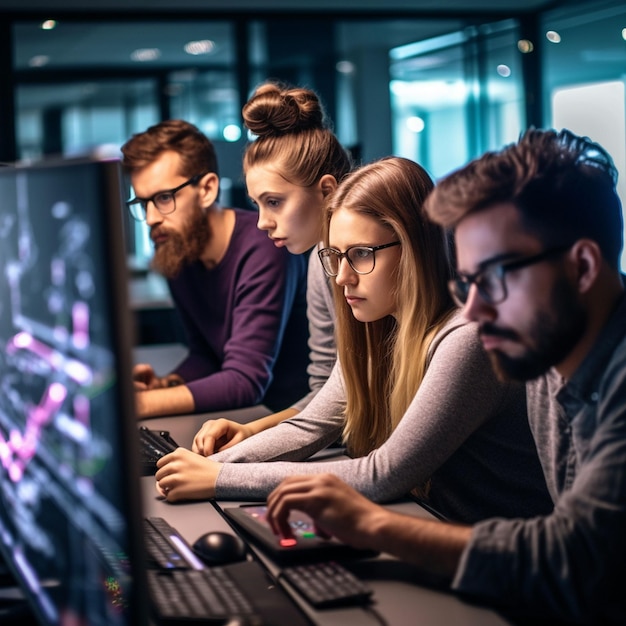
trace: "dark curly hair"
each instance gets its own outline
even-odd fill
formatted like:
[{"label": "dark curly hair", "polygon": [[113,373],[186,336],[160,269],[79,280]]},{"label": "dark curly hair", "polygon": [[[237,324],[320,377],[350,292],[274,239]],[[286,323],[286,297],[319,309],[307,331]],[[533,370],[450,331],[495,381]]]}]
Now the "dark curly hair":
[{"label": "dark curly hair", "polygon": [[535,235],[547,246],[571,245],[580,238],[592,239],[598,244],[606,261],[617,267],[623,244],[622,205],[616,191],[617,170],[610,155],[599,145],[588,138],[577,135],[568,130],[540,130],[532,128],[522,134],[518,142],[507,146],[501,150],[489,152],[440,180],[424,205],[429,217],[446,228],[453,228],[466,215],[486,208],[498,203],[513,203],[519,211],[524,229]]}]

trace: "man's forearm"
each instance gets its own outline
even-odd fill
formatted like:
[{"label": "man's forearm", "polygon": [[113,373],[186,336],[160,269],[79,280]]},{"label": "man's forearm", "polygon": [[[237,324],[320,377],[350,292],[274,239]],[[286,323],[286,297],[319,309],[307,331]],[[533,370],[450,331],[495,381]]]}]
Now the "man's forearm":
[{"label": "man's forearm", "polygon": [[469,541],[471,534],[471,528],[442,522],[413,517],[381,509],[380,514],[369,520],[368,527],[360,530],[368,535],[366,543],[374,549],[389,553],[403,560],[411,562],[426,572],[452,580],[458,566],[462,553]]},{"label": "man's forearm", "polygon": [[170,415],[187,414],[195,412],[195,405],[192,394],[186,385],[178,385],[176,386],[146,391],[140,391],[135,394],[137,417],[142,418],[153,417],[165,415]]}]

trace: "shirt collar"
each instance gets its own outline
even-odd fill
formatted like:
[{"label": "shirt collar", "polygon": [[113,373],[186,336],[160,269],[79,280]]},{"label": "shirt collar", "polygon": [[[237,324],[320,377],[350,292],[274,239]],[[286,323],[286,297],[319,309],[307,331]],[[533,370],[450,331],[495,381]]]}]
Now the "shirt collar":
[{"label": "shirt collar", "polygon": [[613,353],[626,336],[626,292],[619,299],[615,309],[597,338],[592,348],[567,384],[568,392],[584,401],[596,401],[600,382]]}]

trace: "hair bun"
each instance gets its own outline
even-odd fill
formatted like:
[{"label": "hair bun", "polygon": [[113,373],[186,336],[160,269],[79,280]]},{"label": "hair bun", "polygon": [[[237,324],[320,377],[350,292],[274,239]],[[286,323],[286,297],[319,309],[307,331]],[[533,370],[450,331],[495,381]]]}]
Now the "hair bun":
[{"label": "hair bun", "polygon": [[317,95],[311,90],[303,88],[284,88],[275,83],[265,83],[257,88],[242,110],[242,114],[245,126],[253,133],[258,136],[281,135],[291,133],[296,133],[306,130],[325,127],[325,114],[321,103]]}]

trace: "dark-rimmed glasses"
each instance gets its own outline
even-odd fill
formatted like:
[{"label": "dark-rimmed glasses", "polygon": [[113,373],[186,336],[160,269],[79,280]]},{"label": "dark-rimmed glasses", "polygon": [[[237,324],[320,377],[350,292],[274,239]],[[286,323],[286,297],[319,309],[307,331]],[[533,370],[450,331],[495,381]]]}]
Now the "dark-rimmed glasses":
[{"label": "dark-rimmed glasses", "polygon": [[520,259],[501,262],[486,263],[484,267],[472,274],[458,273],[456,277],[448,282],[450,292],[456,304],[461,307],[466,304],[472,284],[476,285],[478,291],[482,299],[489,305],[494,305],[502,303],[508,295],[505,277],[508,272],[527,267],[563,253],[572,246],[560,246],[547,249],[537,254]]},{"label": "dark-rimmed glasses", "polygon": [[401,244],[400,240],[377,246],[352,246],[348,248],[343,252],[331,247],[319,249],[318,254],[324,270],[329,277],[336,277],[339,272],[341,259],[346,258],[350,266],[357,274],[364,275],[371,273],[375,267],[375,253],[380,250]]},{"label": "dark-rimmed glasses", "polygon": [[138,221],[145,221],[147,214],[147,206],[150,201],[161,215],[167,215],[173,213],[176,209],[176,202],[175,197],[177,192],[189,185],[196,185],[204,175],[210,172],[205,172],[194,176],[175,188],[167,190],[160,191],[148,198],[143,198],[135,197],[125,202],[133,218]]}]

